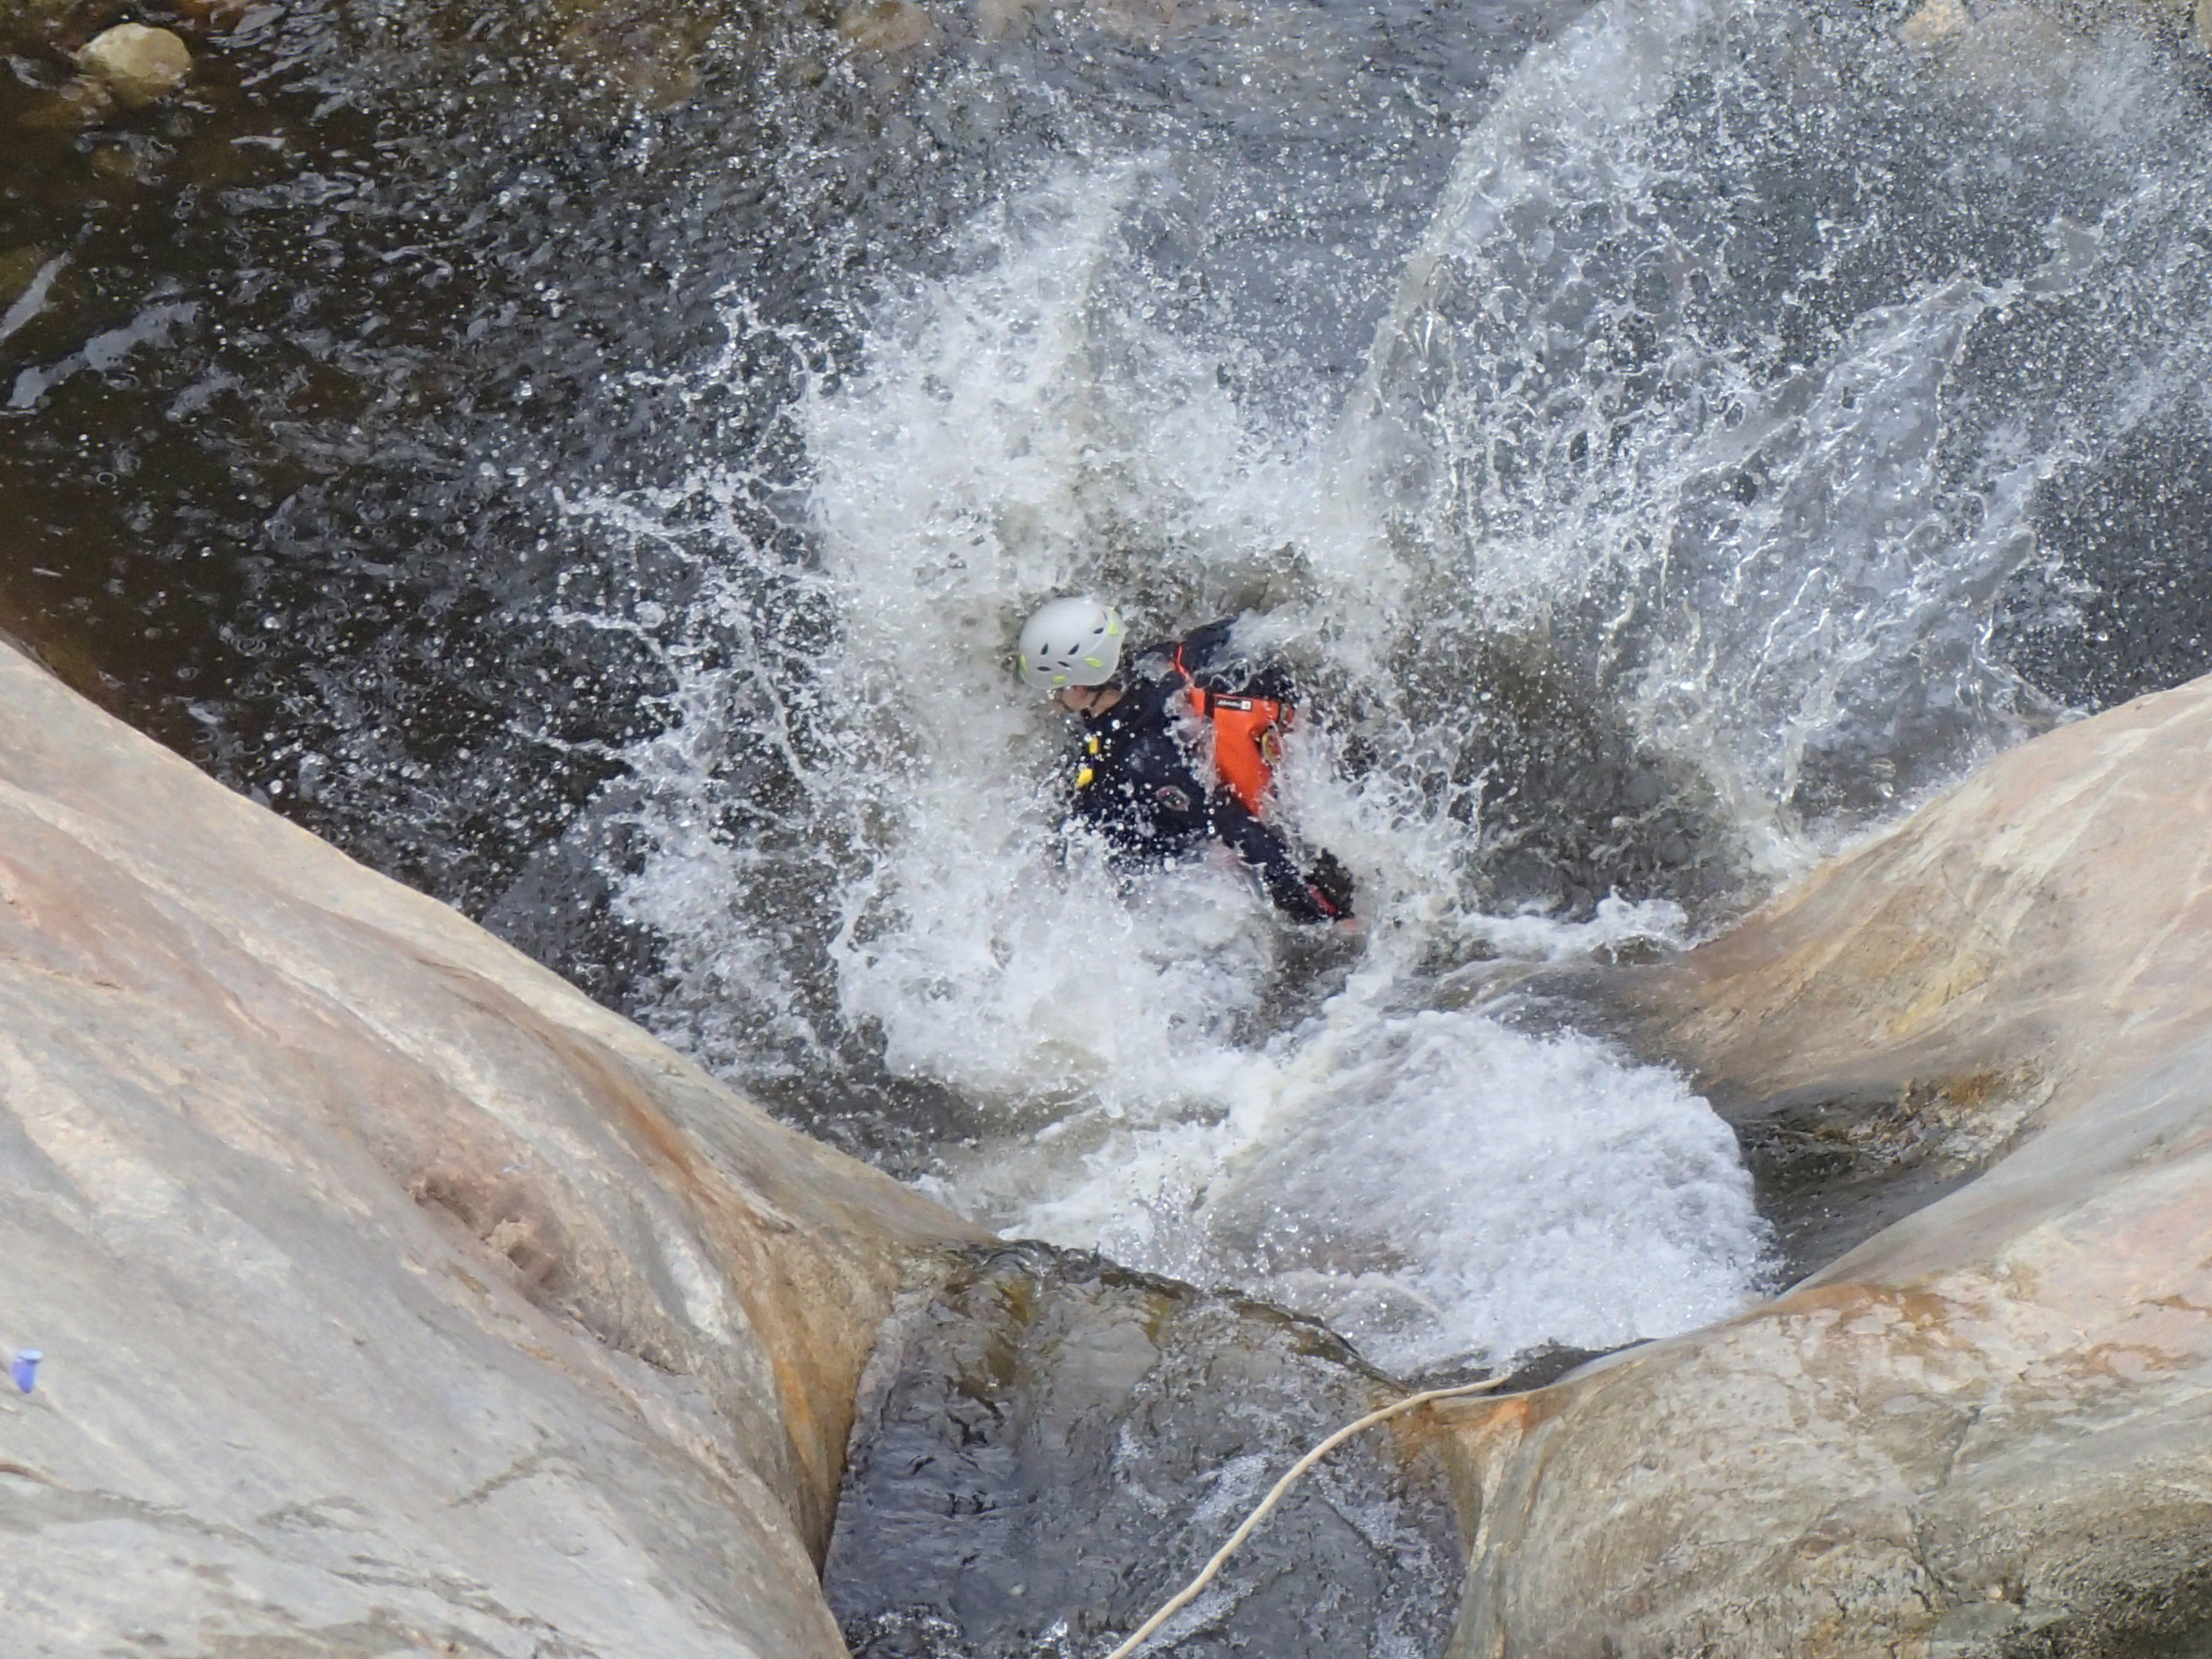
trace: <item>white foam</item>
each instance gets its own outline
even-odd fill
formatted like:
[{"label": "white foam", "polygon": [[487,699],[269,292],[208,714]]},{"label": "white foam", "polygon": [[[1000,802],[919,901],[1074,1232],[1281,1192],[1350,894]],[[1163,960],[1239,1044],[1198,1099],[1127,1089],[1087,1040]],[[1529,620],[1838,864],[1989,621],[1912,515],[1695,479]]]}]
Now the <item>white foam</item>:
[{"label": "white foam", "polygon": [[1314,1025],[1256,1053],[1210,1052],[1185,1073],[1186,1109],[1139,1122],[1076,1114],[1041,1148],[985,1147],[940,1190],[1016,1234],[1098,1248],[1119,1259],[1204,1283],[1235,1286],[1327,1318],[1386,1364],[1415,1367],[1471,1353],[1501,1356],[1549,1342],[1598,1348],[1687,1328],[1739,1308],[1758,1274],[1762,1233],[1732,1134],[1675,1075],[1628,1063],[1585,1036],[1526,1036],[1470,1010],[1386,1014],[1364,999],[1371,983],[1340,996]]},{"label": "white foam", "polygon": [[[666,501],[581,504],[627,534],[720,539],[721,620],[736,659],[678,663],[687,725],[641,757],[651,853],[625,901],[672,940],[671,1024],[741,1076],[831,1027],[872,1046],[887,1071],[957,1093],[986,1129],[941,1153],[932,1190],[995,1226],[1267,1294],[1331,1318],[1394,1365],[1659,1335],[1729,1313],[1755,1288],[1763,1236],[1728,1130],[1680,1080],[1572,1033],[1539,1038],[1455,1001],[1468,963],[1683,941],[1679,909],[1607,899],[1586,918],[1484,910],[1485,786],[1461,760],[1487,714],[1461,659],[1486,629],[1586,626],[1633,733],[1706,779],[1739,833],[1784,870],[1815,846],[1789,803],[1811,757],[1858,753],[1939,775],[2024,728],[1980,641],[1987,591],[2017,561],[2029,493],[2091,418],[2065,398],[1957,444],[1947,397],[1976,332],[2008,307],[2062,301],[2108,257],[2096,233],[2055,225],[2047,266],[1918,282],[1851,314],[1801,364],[1760,330],[1716,338],[1694,282],[1725,283],[1732,251],[1678,212],[1684,76],[1713,72],[1746,106],[1799,107],[1747,78],[1784,71],[1728,43],[1748,13],[1716,0],[1654,12],[1596,9],[1519,70],[1469,146],[1379,335],[1367,384],[1338,416],[1263,414],[1233,395],[1240,319],[1176,329],[1124,230],[1147,201],[1176,189],[1171,157],[1071,164],[977,219],[937,276],[896,292],[872,314],[863,360],[792,413],[808,458],[810,563],[795,573],[764,555],[735,508],[757,481],[703,472]],[[1120,884],[1090,848],[1062,853],[1045,785],[1066,729],[1013,685],[1007,659],[1021,617],[1048,594],[1110,591],[1142,634],[1255,606],[1277,649],[1336,694],[1292,733],[1280,777],[1283,822],[1356,871],[1372,926],[1356,970],[1334,982],[1235,869],[1205,862]],[[780,734],[795,853],[732,841],[718,746],[755,727]],[[828,620],[801,645],[762,645],[748,581],[793,581]],[[794,918],[786,877],[795,864],[824,915]],[[1674,284],[1645,314],[1630,290],[1649,271]],[[1650,360],[1630,363],[1632,322],[1650,326]]]},{"label": "white foam", "polygon": [[[1012,687],[1007,642],[1028,603],[1100,584],[1117,541],[1160,550],[1139,583],[1205,604],[1279,548],[1369,572],[1360,589],[1276,618],[1284,644],[1325,631],[1356,661],[1386,641],[1394,563],[1374,524],[1304,449],[1284,453],[1221,390],[1210,360],[1099,296],[1118,219],[1143,173],[1138,165],[1065,177],[976,228],[966,275],[923,289],[883,324],[864,372],[811,403],[807,420],[824,557],[847,625],[830,680],[888,760],[833,787],[882,819],[867,866],[845,884],[837,969],[842,1016],[879,1032],[887,1064],[995,1104],[1007,1132],[947,1156],[935,1191],[1008,1232],[1104,1250],[1131,1263],[1251,1286],[1341,1317],[1402,1363],[1543,1340],[1621,1340],[1636,1317],[1708,1317],[1747,1294],[1758,1233],[1726,1131],[1671,1078],[1605,1060],[1577,1040],[1534,1044],[1473,1013],[1387,1013],[1438,932],[1555,956],[1609,938],[1678,934],[1678,911],[1609,902],[1593,924],[1471,914],[1456,900],[1464,834],[1345,778],[1322,727],[1295,733],[1283,787],[1300,827],[1351,860],[1385,917],[1357,985],[1300,1028],[1270,1033],[1261,1006],[1281,974],[1286,941],[1240,870],[1206,862],[1119,886],[1094,854],[1058,859],[1039,783],[1065,727]],[[1334,1248],[1286,1253],[1287,1205]],[[1579,1095],[1546,1129],[1566,1074]]]}]

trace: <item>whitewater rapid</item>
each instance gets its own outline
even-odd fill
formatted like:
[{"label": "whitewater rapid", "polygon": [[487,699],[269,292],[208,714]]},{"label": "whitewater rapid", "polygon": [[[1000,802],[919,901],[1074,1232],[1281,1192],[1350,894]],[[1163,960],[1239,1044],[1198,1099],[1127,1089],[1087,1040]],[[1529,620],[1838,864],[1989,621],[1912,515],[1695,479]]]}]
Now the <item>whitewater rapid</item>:
[{"label": "whitewater rapid", "polygon": [[[1561,953],[1682,933],[1678,908],[1613,900],[1582,922],[1494,916],[1462,898],[1475,849],[1456,820],[1426,814],[1388,779],[1347,768],[1325,703],[1292,733],[1280,795],[1285,823],[1358,872],[1367,923],[1357,940],[1286,932],[1242,872],[1216,861],[1124,883],[1094,857],[1062,853],[1049,783],[1067,728],[1009,675],[1007,647],[1025,606],[1050,592],[1110,588],[1156,633],[1286,589],[1256,620],[1285,656],[1340,673],[1384,674],[1405,583],[1378,521],[1313,447],[1286,451],[1222,389],[1209,356],[1092,298],[1112,271],[1119,226],[1148,173],[1140,163],[1062,179],[973,230],[975,273],[917,294],[882,319],[864,373],[817,396],[804,412],[826,590],[840,623],[809,678],[841,712],[805,772],[811,818],[850,834],[830,947],[839,1021],[879,1042],[883,1065],[980,1102],[980,1130],[940,1148],[924,1187],[1004,1233],[1100,1250],[1133,1265],[1247,1290],[1330,1318],[1380,1362],[1407,1368],[1559,1341],[1599,1348],[1722,1316],[1752,1291],[1763,1237],[1728,1130],[1678,1081],[1573,1032],[1530,1036],[1476,1009],[1429,1007],[1437,965],[1513,950]],[[697,944],[726,996],[760,955],[752,917],[703,918],[700,898],[736,874],[720,842],[671,836],[626,896],[635,916]],[[795,1018],[770,971],[755,972],[756,1029]]]},{"label": "whitewater rapid", "polygon": [[[1657,1336],[1724,1316],[1764,1288],[1766,1238],[1730,1132],[1680,1079],[1498,997],[1494,965],[1669,947],[2060,712],[1990,651],[2001,588],[2053,563],[2032,523],[2039,483],[2183,397],[2212,335],[2170,310],[2206,280],[2180,231],[2196,175],[2142,173],[2177,118],[2145,48],[2056,60],[2033,33],[1951,78],[1862,19],[1776,19],[1756,7],[1709,1],[1657,12],[1601,6],[1530,52],[1464,140],[1429,220],[1341,309],[1372,337],[1356,384],[1302,393],[1270,316],[1196,303],[1143,227],[1194,198],[1258,227],[1297,209],[1171,141],[1066,154],[969,221],[930,272],[866,296],[857,362],[807,374],[787,418],[798,476],[710,456],[679,489],[575,496],[567,510],[601,532],[666,542],[703,565],[672,730],[638,749],[626,913],[672,942],[657,1023],[741,1080],[789,1076],[819,1093],[878,1076],[938,1102],[911,1179],[987,1225],[1315,1312],[1398,1369]],[[1113,596],[1141,637],[1238,612],[1309,688],[1281,776],[1282,822],[1358,875],[1364,933],[1316,939],[1277,922],[1241,871],[1207,862],[1125,883],[1056,834],[1055,759],[1070,733],[1010,676],[1010,641],[1030,607],[1067,591]],[[779,492],[801,501],[809,556],[796,564],[763,542],[747,507]],[[2062,349],[2108,371],[2093,385],[2053,381],[2035,354]],[[2131,327],[2160,332],[2154,369]]]}]

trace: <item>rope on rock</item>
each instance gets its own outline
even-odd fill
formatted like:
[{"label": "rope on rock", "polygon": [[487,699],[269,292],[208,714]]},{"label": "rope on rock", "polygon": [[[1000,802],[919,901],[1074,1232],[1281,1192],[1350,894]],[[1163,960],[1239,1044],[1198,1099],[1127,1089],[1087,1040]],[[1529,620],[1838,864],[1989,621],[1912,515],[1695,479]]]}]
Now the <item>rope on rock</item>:
[{"label": "rope on rock", "polygon": [[1478,1382],[1417,1393],[1374,1411],[1332,1433],[1292,1465],[1200,1571],[1181,1591],[1164,1604],[1104,1659],[1128,1659],[1171,1618],[1198,1597],[1271,1511],[1306,1472],[1337,1447],[1366,1429],[1432,1402],[1480,1393],[1497,1387],[1509,1379],[1500,1376]]}]

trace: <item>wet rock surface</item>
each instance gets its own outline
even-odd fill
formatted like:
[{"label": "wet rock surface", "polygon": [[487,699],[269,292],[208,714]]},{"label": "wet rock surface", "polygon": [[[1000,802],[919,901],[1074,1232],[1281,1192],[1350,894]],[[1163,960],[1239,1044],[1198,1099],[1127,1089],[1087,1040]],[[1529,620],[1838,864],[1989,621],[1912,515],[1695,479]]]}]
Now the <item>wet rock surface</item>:
[{"label": "wet rock surface", "polygon": [[[1402,1393],[1321,1326],[1263,1306],[1128,1271],[1094,1257],[1027,1243],[960,1253],[902,1299],[865,1379],[826,1577],[826,1592],[856,1659],[1027,1659],[1099,1653],[1138,1625],[1194,1573],[1286,1467],[1330,1432]],[[1202,1599],[1171,1624],[1152,1651],[1228,1659],[1405,1659],[1438,1651],[1449,1620],[1459,1548],[1437,1464],[1405,1432],[1381,1428],[1339,1449],[1273,1514]]]},{"label": "wet rock surface", "polygon": [[[1792,1283],[1824,1267],[1895,1222],[1965,1183],[1986,1166],[1989,1148],[1985,1139],[1955,1132],[1958,1099],[1942,1089],[1909,1085],[1894,1088],[1810,1088],[1722,1110],[1738,1136],[1746,1167],[1753,1176],[1762,1214],[1773,1230],[1774,1283]],[[1960,1090],[1966,1099],[2007,1086],[2008,1079],[1989,1079],[1986,1088]]]},{"label": "wet rock surface", "polygon": [[35,1393],[0,1392],[0,1625],[23,1652],[389,1653],[834,1657],[842,1651],[817,1583],[856,1385],[907,1250],[972,1233],[905,1190],[780,1128],[650,1039],[442,908],[361,869],[91,709],[13,651],[0,652],[0,1349],[42,1351]]},{"label": "wet rock surface", "polygon": [[154,104],[186,83],[193,69],[190,51],[182,39],[171,30],[125,23],[101,32],[78,54],[79,67],[104,88],[124,108],[134,109]]},{"label": "wet rock surface", "polygon": [[2212,1049],[2199,1044],[2159,1073],[2121,1087],[1970,1185],[1899,1224],[1840,1267],[1742,1320],[1594,1365],[1530,1399],[1457,1411],[1485,1530],[1454,1655],[1710,1653],[2152,1655],[2203,1651],[2212,1624],[2200,1572],[2204,1485],[2212,1473],[2205,1397],[2212,1370],[2205,1224],[2212,1173],[2202,1147]]},{"label": "wet rock surface", "polygon": [[2208,911],[2212,683],[2201,680],[2055,732],[2000,759],[1732,933],[1637,982],[1644,1018],[1723,1098],[1801,1264],[1821,1269],[1788,1294],[1731,1322],[1594,1362],[1533,1395],[1439,1409],[1458,1423],[1467,1522],[1479,1539],[1452,1655],[2113,1655],[2198,1653],[2212,1637],[2201,1565],[2212,1389],[2212,911]]},{"label": "wet rock surface", "polygon": [[1955,1131],[1998,1146],[2016,1127],[2015,1102],[2033,1091],[2055,1116],[2171,1049],[2212,1022],[2212,856],[2204,833],[2212,803],[2203,757],[2212,744],[2212,681],[2200,680],[2059,729],[1991,763],[1890,832],[1822,869],[1774,906],[1648,979],[1639,994],[1651,1038],[1726,1094],[1742,1100],[1840,1082],[1944,1084],[1962,1102]]},{"label": "wet rock surface", "polygon": [[2033,1132],[2212,1022],[2212,927],[2200,841],[2208,811],[2199,756],[2212,739],[2212,686],[2200,680],[2064,727],[1996,760],[1891,832],[1823,866],[1766,909],[1694,951],[1663,964],[1538,973],[1528,983],[1532,1007],[1609,1033],[1640,1053],[1680,1065],[1735,1132],[1777,1241],[1781,1283],[1816,1271],[1985,1170]]}]

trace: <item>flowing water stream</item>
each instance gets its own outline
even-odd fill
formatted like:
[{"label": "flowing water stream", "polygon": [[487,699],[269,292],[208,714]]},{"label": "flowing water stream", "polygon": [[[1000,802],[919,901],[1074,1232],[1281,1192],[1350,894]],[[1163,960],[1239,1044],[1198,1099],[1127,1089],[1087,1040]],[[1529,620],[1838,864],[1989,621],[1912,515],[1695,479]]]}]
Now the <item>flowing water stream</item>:
[{"label": "flowing water stream", "polygon": [[[866,1079],[894,1104],[910,1173],[992,1225],[1315,1312],[1398,1368],[1665,1333],[1729,1311],[1758,1284],[1762,1239],[1729,1135],[1678,1080],[1492,1005],[1493,962],[1663,945],[2061,710],[1993,643],[2063,634],[2080,570],[2037,534],[2050,480],[2147,426],[2200,425],[2201,168],[2181,153],[2200,107],[2139,40],[2068,55],[2023,17],[1945,56],[1902,47],[1870,15],[1713,7],[1651,15],[1590,11],[1520,58],[1440,157],[1425,222],[1394,225],[1337,179],[1200,122],[1085,131],[950,229],[940,261],[871,296],[855,355],[793,399],[810,631],[763,634],[759,584],[791,567],[736,511],[785,484],[754,460],[705,457],[674,487],[563,495],[593,533],[714,573],[670,660],[681,720],[630,753],[622,913],[667,941],[652,1017],[740,1074]],[[1007,687],[1006,642],[1027,605],[1069,588],[1113,592],[1156,631],[1233,610],[1307,680],[1321,717],[1293,736],[1284,816],[1360,873],[1372,924],[1358,947],[1286,933],[1231,870],[1182,869],[1124,891],[1090,862],[1056,856],[1049,756],[1065,733]],[[760,322],[738,301],[723,362],[685,371],[701,396],[750,371]]]},{"label": "flowing water stream", "polygon": [[[2066,20],[2000,4],[1935,39],[1883,4],[1021,4],[758,13],[497,2],[470,10],[357,2],[170,13],[201,54],[187,99],[88,130],[49,120],[65,60],[24,45],[0,104],[19,142],[0,173],[0,619],[97,696],[362,856],[463,906],[797,1120],[997,1227],[1315,1315],[1400,1373],[1665,1334],[1727,1313],[1765,1287],[1767,1242],[1731,1133],[1685,1084],[1514,996],[1518,967],[1676,947],[1996,750],[2064,717],[2202,671],[2212,599],[2212,162],[2206,74],[2162,14]],[[1056,834],[1059,721],[1014,686],[1010,641],[1028,608],[1071,589],[1115,595],[1143,634],[1233,613],[1307,687],[1283,772],[1282,817],[1358,875],[1364,932],[1316,937],[1277,924],[1240,872],[1206,863],[1125,883]]]}]

